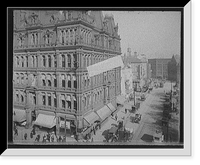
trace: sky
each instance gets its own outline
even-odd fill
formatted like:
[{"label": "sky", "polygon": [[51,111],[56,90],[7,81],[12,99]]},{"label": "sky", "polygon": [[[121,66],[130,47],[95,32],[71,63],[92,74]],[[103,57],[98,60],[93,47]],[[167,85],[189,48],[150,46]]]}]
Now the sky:
[{"label": "sky", "polygon": [[165,12],[159,11],[103,11],[103,14],[111,14],[114,16],[115,24],[119,23],[118,24],[119,29],[118,32],[121,38],[121,43],[122,55],[127,52],[127,48],[130,47],[133,55],[135,51],[140,54],[145,54],[147,58],[171,58],[174,53],[180,55],[180,41],[181,32],[180,34],[181,22],[181,13],[177,11],[163,11]]}]

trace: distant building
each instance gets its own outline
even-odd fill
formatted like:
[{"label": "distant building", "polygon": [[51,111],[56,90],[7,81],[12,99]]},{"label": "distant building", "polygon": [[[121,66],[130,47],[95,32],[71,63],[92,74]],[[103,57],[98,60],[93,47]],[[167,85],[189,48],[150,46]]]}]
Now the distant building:
[{"label": "distant building", "polygon": [[133,85],[132,81],[133,83],[133,77],[132,70],[129,66],[125,66],[127,67],[122,68],[121,73],[121,94],[125,96],[127,99],[133,91]]},{"label": "distant building", "polygon": [[139,57],[137,53],[138,52],[134,52],[134,53],[132,56],[131,51],[129,47],[127,50],[127,54],[128,55],[124,56],[124,65],[126,66],[130,66],[132,70],[133,78],[133,86],[137,88],[137,87],[141,87],[145,85],[150,77],[150,73],[148,61],[147,61],[145,56],[143,55],[139,59]]},{"label": "distant building", "polygon": [[148,62],[151,66],[151,77],[153,78],[157,78],[168,79],[168,63],[172,60],[169,58],[156,58],[154,59],[148,59]]},{"label": "distant building", "polygon": [[168,64],[168,79],[177,83],[178,85],[180,82],[180,56],[178,55],[173,55],[170,62]]}]

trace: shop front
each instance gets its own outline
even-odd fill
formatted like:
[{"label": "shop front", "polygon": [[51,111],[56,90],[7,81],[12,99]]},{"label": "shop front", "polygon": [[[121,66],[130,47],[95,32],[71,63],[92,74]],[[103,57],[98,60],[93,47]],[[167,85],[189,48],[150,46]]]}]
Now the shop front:
[{"label": "shop front", "polygon": [[57,113],[57,126],[56,124],[57,129],[56,127],[57,134],[67,136],[71,136],[75,134],[76,134],[76,129],[75,116],[70,114],[65,114]]}]

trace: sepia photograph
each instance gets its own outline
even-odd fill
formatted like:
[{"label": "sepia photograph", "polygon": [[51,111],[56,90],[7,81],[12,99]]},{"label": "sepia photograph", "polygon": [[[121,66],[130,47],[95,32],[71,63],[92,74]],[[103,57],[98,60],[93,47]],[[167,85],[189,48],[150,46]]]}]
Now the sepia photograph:
[{"label": "sepia photograph", "polygon": [[184,110],[183,96],[184,92],[183,79],[184,56],[183,39],[183,12],[182,8],[154,9],[150,8],[118,9],[110,10],[106,8],[101,10],[93,8],[89,9],[80,8],[72,9],[64,8],[13,8],[12,13],[12,53],[9,57],[12,61],[12,94],[11,109],[8,114],[9,125],[11,132],[11,138],[8,142],[11,148],[114,148],[184,148]]}]

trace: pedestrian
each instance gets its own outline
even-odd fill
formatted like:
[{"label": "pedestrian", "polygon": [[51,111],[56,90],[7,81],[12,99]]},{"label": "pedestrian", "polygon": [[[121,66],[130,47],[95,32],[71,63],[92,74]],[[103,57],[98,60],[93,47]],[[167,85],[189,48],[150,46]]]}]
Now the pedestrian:
[{"label": "pedestrian", "polygon": [[43,138],[42,142],[45,143],[46,141],[46,135],[44,135]]},{"label": "pedestrian", "polygon": [[32,131],[33,135],[35,135],[36,134],[35,129],[34,127]]},{"label": "pedestrian", "polygon": [[26,141],[27,137],[27,133],[24,134],[24,138]]},{"label": "pedestrian", "polygon": [[38,134],[38,143],[40,140],[40,134]]},{"label": "pedestrian", "polygon": [[18,131],[16,127],[15,131],[15,135],[19,136],[18,135]]},{"label": "pedestrian", "polygon": [[32,140],[33,136],[33,132],[30,133],[30,137]]},{"label": "pedestrian", "polygon": [[99,129],[101,129],[101,123],[99,123]]},{"label": "pedestrian", "polygon": [[125,109],[125,115],[127,113],[127,109]]},{"label": "pedestrian", "polygon": [[50,133],[48,131],[47,135],[47,139],[50,143]]},{"label": "pedestrian", "polygon": [[38,136],[36,136],[35,141],[36,143],[38,140]]},{"label": "pedestrian", "polygon": [[67,137],[63,136],[62,142],[66,142],[65,138]]},{"label": "pedestrian", "polygon": [[51,138],[51,142],[54,142],[54,135],[52,135]]},{"label": "pedestrian", "polygon": [[62,138],[63,137],[59,136],[59,142],[62,142]]},{"label": "pedestrian", "polygon": [[96,135],[96,131],[94,127],[93,129],[94,135]]},{"label": "pedestrian", "polygon": [[93,142],[93,138],[91,138],[91,142]]},{"label": "pedestrian", "polygon": [[118,117],[116,113],[115,118],[116,122]]}]

